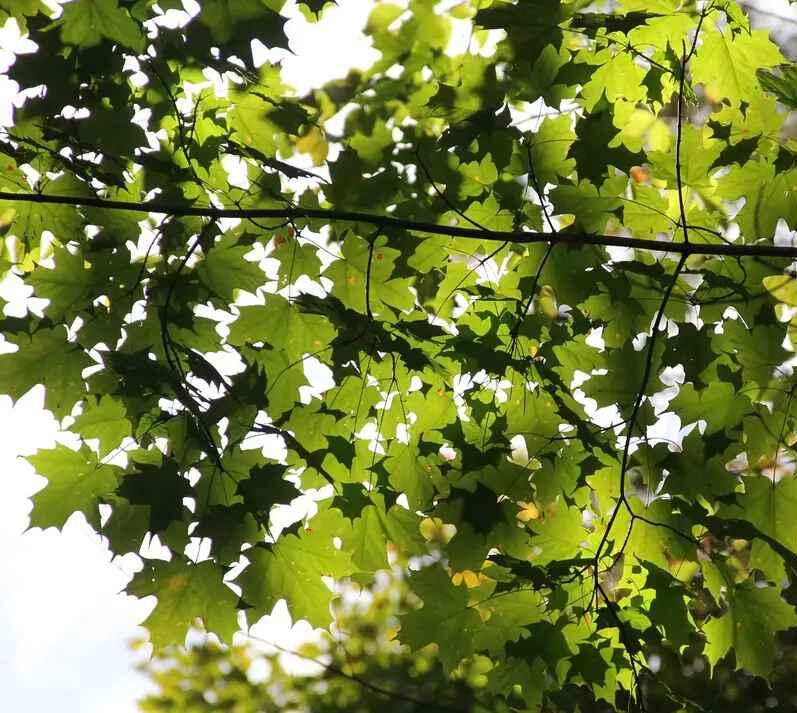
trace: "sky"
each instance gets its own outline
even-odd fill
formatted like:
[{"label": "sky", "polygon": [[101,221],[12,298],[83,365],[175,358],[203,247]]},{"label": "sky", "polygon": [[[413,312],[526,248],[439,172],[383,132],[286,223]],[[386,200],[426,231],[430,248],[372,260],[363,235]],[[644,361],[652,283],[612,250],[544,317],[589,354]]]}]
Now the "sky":
[{"label": "sky", "polygon": [[[53,529],[24,531],[28,524],[29,497],[45,483],[21,457],[53,445],[59,430],[51,415],[43,409],[43,387],[36,387],[14,404],[7,396],[0,396],[0,476],[3,480],[3,496],[0,500],[0,657],[0,685],[5,710],[32,713],[135,713],[135,700],[152,687],[133,667],[138,657],[129,648],[130,639],[146,636],[139,624],[152,609],[153,599],[139,600],[120,593],[138,564],[135,556],[113,560],[106,546],[79,515],[72,516],[61,533]],[[362,33],[372,0],[338,0],[339,7],[331,9],[319,25],[308,24],[296,15],[285,25],[293,55],[276,50],[267,54],[269,60],[283,59],[283,78],[301,91],[330,79],[344,76],[351,66],[367,66],[377,56]],[[290,649],[312,634],[306,622],[292,625],[281,604],[271,617],[265,618],[251,631]],[[0,33],[0,124],[9,122],[9,86],[1,74],[11,60],[7,50],[22,47],[12,32]],[[758,1],[758,7],[782,16],[797,18],[797,6],[790,7],[787,0]],[[761,17],[769,26],[778,26],[778,19]],[[0,295],[9,300],[10,295],[0,287]]]}]

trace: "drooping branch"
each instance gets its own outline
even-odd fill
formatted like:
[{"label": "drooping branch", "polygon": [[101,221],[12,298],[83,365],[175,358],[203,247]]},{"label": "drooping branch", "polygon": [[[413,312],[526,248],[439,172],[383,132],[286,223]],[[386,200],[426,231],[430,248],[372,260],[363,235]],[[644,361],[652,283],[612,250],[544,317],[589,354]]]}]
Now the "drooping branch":
[{"label": "drooping branch", "polygon": [[435,235],[478,239],[484,241],[507,241],[517,244],[549,243],[557,244],[612,246],[690,255],[725,256],[740,257],[749,256],[797,259],[797,246],[782,246],[759,243],[731,244],[704,244],[662,241],[612,235],[562,231],[555,233],[528,231],[511,231],[489,230],[437,224],[357,211],[330,209],[307,209],[291,207],[261,209],[217,208],[210,206],[192,206],[154,201],[137,202],[112,200],[94,197],[0,192],[0,201],[69,205],[77,207],[89,207],[145,213],[156,213],[179,217],[236,218],[247,219],[251,218],[320,219],[332,222],[341,221],[366,223],[384,229],[392,228]]}]

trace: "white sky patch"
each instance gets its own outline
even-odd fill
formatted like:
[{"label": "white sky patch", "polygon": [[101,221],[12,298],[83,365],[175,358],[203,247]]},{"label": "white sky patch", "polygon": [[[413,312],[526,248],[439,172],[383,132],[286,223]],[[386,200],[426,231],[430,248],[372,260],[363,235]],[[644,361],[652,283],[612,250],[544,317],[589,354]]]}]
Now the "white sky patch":
[{"label": "white sky patch", "polygon": [[268,48],[258,41],[253,42],[253,60],[257,67],[266,61],[281,63],[283,81],[295,88],[300,96],[328,81],[345,77],[352,67],[368,67],[381,56],[372,46],[371,40],[362,33],[374,3],[360,0],[340,0],[336,6],[326,9],[321,22],[311,23],[295,11],[295,1],[288,4],[283,14],[292,16],[285,26],[285,31],[289,38],[290,53],[280,48]]},{"label": "white sky patch", "polygon": [[127,640],[145,635],[136,625],[149,613],[149,604],[120,594],[137,565],[137,557],[112,560],[110,552],[81,515],[73,515],[60,533],[54,529],[21,532],[28,526],[29,497],[46,483],[20,456],[55,445],[58,429],[56,421],[43,408],[44,389],[37,386],[13,404],[9,397],[0,396],[0,471],[3,477],[3,496],[0,500],[0,557],[4,563],[0,581],[0,687],[4,693],[4,707],[10,710],[44,711],[57,710],[61,713],[128,713],[134,711],[133,700],[151,688],[146,679],[132,668],[136,658],[127,646]]},{"label": "white sky patch", "polygon": [[[291,618],[285,600],[279,600],[272,611],[272,615],[266,615],[250,628],[248,633],[240,632],[235,635],[234,643],[253,645],[258,650],[268,653],[278,653],[280,665],[286,670],[296,675],[306,676],[319,674],[324,670],[322,665],[297,655],[290,654],[285,651],[295,651],[307,642],[322,643],[322,630],[313,628],[305,619],[294,623]],[[326,659],[329,663],[328,657],[322,657],[322,661]]]}]

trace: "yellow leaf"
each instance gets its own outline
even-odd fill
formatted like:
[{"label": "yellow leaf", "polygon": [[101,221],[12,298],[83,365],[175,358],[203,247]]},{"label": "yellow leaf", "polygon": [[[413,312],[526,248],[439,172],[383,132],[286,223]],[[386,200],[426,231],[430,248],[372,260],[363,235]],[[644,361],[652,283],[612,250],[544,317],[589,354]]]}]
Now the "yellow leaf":
[{"label": "yellow leaf", "polygon": [[451,524],[444,524],[440,518],[426,518],[420,522],[420,530],[425,539],[432,542],[436,542],[444,544],[448,543],[453,537],[456,532],[456,527]]},{"label": "yellow leaf", "polygon": [[312,127],[305,136],[298,139],[295,144],[298,151],[305,153],[310,155],[315,166],[319,166],[323,164],[326,159],[328,152],[328,144],[321,131],[318,127]]},{"label": "yellow leaf", "polygon": [[540,518],[540,511],[534,503],[522,502],[517,503],[523,508],[517,513],[516,517],[523,522],[527,522],[530,520],[535,520]]},{"label": "yellow leaf", "polygon": [[782,274],[767,277],[763,279],[764,287],[778,300],[786,304],[793,306],[797,306],[797,279],[790,275]]}]

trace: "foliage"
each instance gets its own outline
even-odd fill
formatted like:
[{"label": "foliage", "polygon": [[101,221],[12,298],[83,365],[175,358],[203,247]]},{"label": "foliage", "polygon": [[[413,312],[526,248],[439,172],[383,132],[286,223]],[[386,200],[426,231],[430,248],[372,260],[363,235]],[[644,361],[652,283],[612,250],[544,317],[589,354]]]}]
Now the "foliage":
[{"label": "foliage", "polygon": [[460,671],[454,681],[447,680],[431,647],[412,653],[395,640],[396,612],[409,601],[406,587],[396,581],[368,593],[366,606],[360,596],[356,605],[336,604],[336,633],[317,642],[305,643],[295,655],[287,655],[282,647],[266,645],[266,640],[256,636],[227,648],[208,638],[186,649],[169,647],[142,667],[158,689],[140,701],[138,706],[146,713],[200,713],[223,709],[244,713],[271,710],[371,712],[386,704],[397,713],[414,711],[421,707],[443,710],[467,710],[477,705],[473,691],[488,680],[482,672],[491,664],[485,657]]},{"label": "foliage", "polygon": [[[267,710],[288,710],[301,712],[374,711],[386,705],[396,712],[422,710],[494,713],[524,708],[522,689],[518,684],[503,692],[487,692],[491,658],[477,654],[447,676],[435,656],[435,644],[413,652],[396,642],[396,616],[413,599],[402,579],[382,575],[374,588],[350,593],[335,604],[336,631],[291,650],[253,633],[229,646],[220,645],[216,639],[194,633],[194,643],[186,648],[173,646],[161,649],[157,656],[140,666],[156,688],[138,702],[143,713],[203,713],[222,709],[243,713]],[[784,704],[797,702],[797,638],[795,630],[778,641],[778,660],[768,684],[733,667],[729,661],[719,663],[711,676],[703,656],[683,656],[682,665],[663,664],[662,675],[676,680],[679,689],[695,709],[716,710],[720,701],[724,710],[746,712],[770,709],[774,700]],[[580,704],[588,706],[585,710],[610,710],[605,706],[590,704],[585,689],[568,686],[550,693],[563,709]],[[657,690],[652,690],[649,705],[654,710],[672,709]],[[261,624],[256,629],[274,638],[268,627]],[[662,649],[663,656],[673,654]]]},{"label": "foliage", "polygon": [[[156,650],[181,641],[196,620],[229,641],[242,614],[251,625],[284,597],[293,616],[321,627],[333,625],[334,582],[367,584],[388,565],[391,548],[413,564],[407,582],[418,602],[401,613],[398,640],[417,650],[433,644],[445,674],[488,660],[484,694],[530,710],[614,709],[699,710],[676,664],[705,655],[714,674],[733,666],[771,683],[781,633],[797,625],[794,604],[796,493],[793,353],[797,303],[790,232],[797,229],[797,143],[792,135],[796,70],[735,2],[621,1],[608,12],[583,0],[467,0],[451,7],[429,0],[377,4],[365,28],[380,56],[374,65],[300,97],[282,82],[279,63],[253,64],[251,40],[285,48],[283,0],[211,0],[181,29],[158,19],[175,1],[73,0],[53,19],[39,2],[0,2],[0,11],[24,27],[39,50],[18,56],[7,74],[28,94],[0,141],[0,270],[40,301],[21,312],[5,309],[0,390],[17,398],[36,383],[46,385],[45,406],[83,443],[40,451],[31,461],[49,484],[34,496],[33,526],[61,527],[70,513],[81,511],[118,555],[141,551],[146,561],[127,591],[159,600],[147,623]],[[273,517],[302,494],[317,500],[307,516],[280,532]],[[471,39],[461,55],[445,52],[459,22]],[[301,12],[314,20],[330,3],[306,1]],[[166,559],[141,545],[154,537],[167,549]]]},{"label": "foliage", "polygon": [[[350,711],[366,713],[388,705],[392,712],[427,710],[446,712],[496,713],[523,708],[522,688],[517,684],[505,692],[486,692],[492,662],[488,656],[476,655],[447,676],[436,658],[434,644],[413,652],[396,642],[396,614],[410,604],[407,587],[400,579],[381,579],[373,589],[349,593],[347,603],[335,602],[336,631],[296,648],[287,648],[255,633],[238,637],[233,646],[223,646],[215,639],[200,633],[189,647],[166,647],[139,668],[147,674],[155,690],[138,701],[142,713],[210,713],[221,709],[244,713],[275,710],[319,713]],[[741,713],[760,712],[773,707],[774,700],[783,705],[797,703],[797,630],[778,641],[778,661],[768,682],[735,669],[731,661],[721,661],[711,672],[704,657],[687,653],[679,662],[662,661],[660,675],[676,686],[696,710],[724,710]],[[550,695],[564,709],[610,711],[607,705],[592,704],[584,687],[566,686]],[[650,710],[671,710],[672,706],[659,689],[649,690]],[[261,622],[255,629],[274,639],[273,631]],[[651,656],[674,657],[665,647]]]}]

